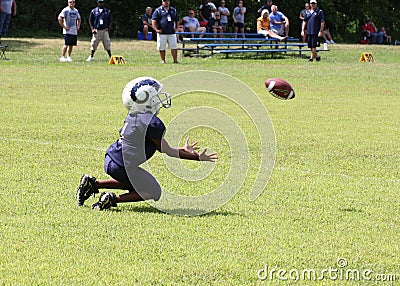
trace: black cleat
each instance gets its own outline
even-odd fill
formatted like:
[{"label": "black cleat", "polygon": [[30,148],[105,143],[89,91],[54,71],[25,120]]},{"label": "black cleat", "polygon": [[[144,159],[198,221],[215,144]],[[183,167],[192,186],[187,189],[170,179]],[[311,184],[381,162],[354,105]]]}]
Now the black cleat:
[{"label": "black cleat", "polygon": [[316,60],[318,63],[321,59],[321,57],[319,56],[318,57],[317,55]]},{"label": "black cleat", "polygon": [[85,201],[93,194],[99,193],[95,177],[92,177],[87,175],[83,175],[81,179],[81,181],[79,187],[78,187],[76,196],[77,198],[78,206],[83,206]]},{"label": "black cleat", "polygon": [[111,192],[103,192],[100,197],[99,201],[96,203],[92,205],[92,209],[97,210],[103,210],[108,209],[112,207],[117,207],[116,200],[116,194]]}]

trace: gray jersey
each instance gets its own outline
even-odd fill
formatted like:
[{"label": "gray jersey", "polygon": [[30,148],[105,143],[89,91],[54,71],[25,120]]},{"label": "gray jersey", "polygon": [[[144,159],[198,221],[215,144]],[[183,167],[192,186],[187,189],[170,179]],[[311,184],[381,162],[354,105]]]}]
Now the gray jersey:
[{"label": "gray jersey", "polygon": [[68,7],[66,7],[60,12],[59,17],[62,17],[64,22],[64,24],[66,27],[70,27],[71,28],[67,31],[66,29],[63,29],[63,34],[77,35],[78,34],[77,27],[77,19],[80,19],[81,17],[77,9],[71,9]]},{"label": "gray jersey", "polygon": [[[233,12],[235,16],[236,20],[236,22],[240,23],[244,23],[244,13],[243,15],[240,11],[240,8],[239,7],[235,7],[234,11]],[[244,7],[242,7],[242,11],[245,13],[246,12],[246,8]]]},{"label": "gray jersey", "polygon": [[1,0],[1,6],[2,12],[3,12],[7,14],[11,14],[12,7],[13,1],[14,0]]}]

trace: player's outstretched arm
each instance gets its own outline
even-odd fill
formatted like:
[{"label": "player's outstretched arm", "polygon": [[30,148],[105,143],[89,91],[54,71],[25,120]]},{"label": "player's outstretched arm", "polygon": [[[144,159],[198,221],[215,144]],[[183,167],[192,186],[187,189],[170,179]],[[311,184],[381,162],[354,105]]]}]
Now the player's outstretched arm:
[{"label": "player's outstretched arm", "polygon": [[[207,147],[199,153],[195,152],[200,148],[197,145],[197,141],[191,144],[189,143],[189,139],[187,138],[183,147],[174,147],[170,146],[168,142],[163,138],[159,140],[160,147],[160,151],[171,157],[190,160],[206,161],[215,162],[216,159],[218,159],[216,152],[207,154]],[[156,145],[159,143],[155,141]]]}]

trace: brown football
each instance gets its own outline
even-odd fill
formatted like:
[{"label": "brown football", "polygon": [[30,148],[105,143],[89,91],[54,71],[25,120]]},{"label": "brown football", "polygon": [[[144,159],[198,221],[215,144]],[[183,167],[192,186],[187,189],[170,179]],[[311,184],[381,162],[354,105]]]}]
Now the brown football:
[{"label": "brown football", "polygon": [[295,93],[293,89],[289,83],[284,80],[280,78],[270,78],[265,81],[265,85],[268,91],[275,97],[280,99],[287,100],[295,98]]}]

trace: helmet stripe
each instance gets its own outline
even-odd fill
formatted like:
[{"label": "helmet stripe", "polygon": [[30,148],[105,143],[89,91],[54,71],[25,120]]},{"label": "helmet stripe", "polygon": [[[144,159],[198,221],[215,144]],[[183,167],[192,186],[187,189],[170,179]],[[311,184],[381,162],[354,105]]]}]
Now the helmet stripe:
[{"label": "helmet stripe", "polygon": [[138,83],[136,83],[133,87],[131,91],[131,97],[133,101],[135,101],[137,100],[136,93],[139,88],[143,86],[148,85],[153,86],[158,92],[159,88],[159,84],[156,81],[148,79],[144,80],[143,80]]}]

